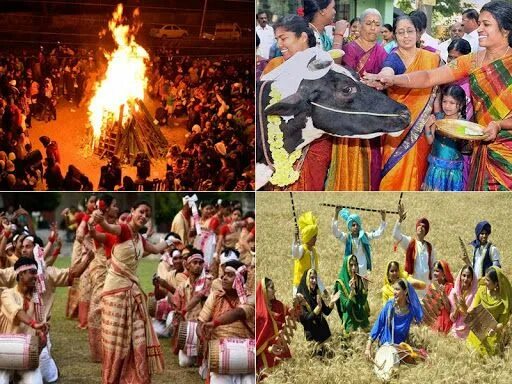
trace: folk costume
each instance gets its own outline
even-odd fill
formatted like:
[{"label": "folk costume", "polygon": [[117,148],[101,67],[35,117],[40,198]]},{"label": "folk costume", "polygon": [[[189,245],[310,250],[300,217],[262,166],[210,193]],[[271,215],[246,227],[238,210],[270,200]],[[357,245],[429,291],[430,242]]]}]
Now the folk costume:
[{"label": "folk costume", "polygon": [[[334,287],[334,292],[341,292],[340,298],[336,303],[338,313],[343,322],[344,330],[348,333],[356,330],[360,328],[364,330],[369,327],[369,317],[370,311],[367,299],[368,295],[368,289],[363,279],[359,276],[351,276],[349,264],[351,260],[357,260],[356,256],[352,255],[344,257],[342,266]],[[355,290],[351,290],[350,281],[353,277],[356,281]]]},{"label": "folk costume", "polygon": [[147,300],[139,282],[136,272],[138,264],[143,257],[145,240],[140,234],[136,234],[136,238],[127,224],[121,224],[121,234],[117,237],[117,241],[112,250],[111,264],[106,276],[101,301],[102,310],[101,325],[103,350],[102,383],[130,382],[143,384],[150,383],[151,374],[163,372],[164,362],[161,347],[152,327],[146,304]]},{"label": "folk costume", "polygon": [[479,236],[482,231],[486,230],[489,236],[491,233],[491,225],[486,221],[482,221],[477,224],[475,228],[475,238],[471,244],[474,248],[472,264],[477,280],[484,276],[487,269],[492,266],[496,266],[501,268],[500,257],[499,251],[494,244],[488,242],[484,245],[480,244]]},{"label": "folk costume", "polygon": [[463,267],[458,274],[453,288],[450,293],[449,297],[451,308],[450,318],[453,323],[450,334],[460,339],[466,339],[470,331],[468,326],[465,322],[465,314],[461,312],[457,309],[458,304],[457,303],[458,300],[463,300],[467,308],[470,308],[477,291],[478,285],[478,280],[473,272],[471,284],[468,290],[463,290],[461,278]]},{"label": "folk costume", "polygon": [[307,269],[304,273],[301,279],[297,292],[303,296],[305,301],[302,305],[302,313],[300,317],[300,321],[304,328],[305,336],[307,341],[315,342],[314,347],[314,351],[318,354],[323,354],[324,352],[323,344],[330,338],[331,334],[328,324],[324,316],[328,316],[331,312],[333,310],[322,301],[322,307],[320,308],[317,303],[317,295],[321,295],[318,285],[313,289],[310,284],[310,275],[317,272],[313,269]]},{"label": "folk costume", "polygon": [[[433,266],[435,262],[435,252],[432,244],[425,240],[422,242],[406,235],[402,234],[399,221],[397,221],[393,230],[393,237],[397,243],[395,246],[398,245],[406,252],[406,256],[404,268],[405,271],[416,279],[422,281],[428,286],[431,282],[432,278]],[[424,224],[426,228],[426,235],[429,230],[429,221],[425,218],[421,218],[416,222],[416,227],[420,224]],[[418,297],[421,299],[425,296],[425,290],[417,290]]]},{"label": "folk costume", "polygon": [[[365,277],[372,268],[372,262],[370,241],[381,237],[387,225],[385,221],[382,221],[378,229],[368,233],[363,230],[362,221],[359,215],[355,214],[350,214],[348,209],[344,208],[339,213],[338,220],[332,220],[332,229],[333,235],[343,243],[345,243],[344,257],[354,254],[357,258],[359,267],[359,273]],[[354,221],[359,225],[359,233],[355,239],[351,232],[351,228]],[[340,219],[343,219],[347,225],[348,233],[345,233],[338,228],[338,223]]]},{"label": "folk costume", "polygon": [[[512,292],[512,288],[509,280],[500,268],[492,266],[498,277],[498,289],[494,292],[490,292],[483,281],[481,281],[472,305],[473,308],[480,304],[489,311],[496,321],[504,326],[508,323],[511,314]],[[469,347],[483,355],[497,355],[502,351],[501,340],[502,336],[499,330],[492,335],[488,335],[484,340],[480,340],[471,330],[466,340]]]},{"label": "folk costume", "polygon": [[[301,215],[298,220],[298,225],[300,233],[300,238],[301,242],[298,244],[294,241],[292,245],[292,256],[295,260],[294,261],[293,290],[295,294],[302,278],[305,272],[310,269],[314,269],[318,272],[319,258],[315,245],[310,247],[307,244],[312,238],[318,234],[318,219],[314,216],[312,212],[308,211]],[[317,277],[321,292],[324,290],[324,286]]]},{"label": "folk costume", "polygon": [[[442,266],[445,277],[445,282],[444,286],[439,286],[437,289],[434,284],[430,284],[427,290],[427,295],[432,294],[437,295],[436,290],[441,288],[444,292],[444,296],[448,297],[452,290],[454,286],[454,282],[449,265],[446,261],[440,259],[438,263]],[[451,311],[451,307],[447,307],[444,305],[442,305],[439,313],[434,324],[432,324],[431,328],[436,331],[447,333],[451,330],[453,323],[450,316]]]},{"label": "folk costume", "polygon": [[423,310],[416,292],[410,283],[404,280],[407,286],[407,302],[408,306],[407,310],[400,310],[396,305],[394,299],[388,300],[382,309],[370,332],[371,341],[378,340],[380,344],[390,343],[391,344],[398,344],[406,341],[408,337],[410,328],[412,322],[420,323],[423,318]]},{"label": "folk costume", "polygon": [[265,277],[258,282],[256,290],[256,328],[257,332],[256,339],[256,368],[258,373],[264,369],[268,369],[276,365],[282,360],[287,358],[291,358],[291,352],[286,344],[283,349],[282,353],[276,356],[270,352],[270,348],[276,343],[276,338],[285,325],[285,318],[289,312],[288,307],[277,299],[269,300],[265,282]]}]

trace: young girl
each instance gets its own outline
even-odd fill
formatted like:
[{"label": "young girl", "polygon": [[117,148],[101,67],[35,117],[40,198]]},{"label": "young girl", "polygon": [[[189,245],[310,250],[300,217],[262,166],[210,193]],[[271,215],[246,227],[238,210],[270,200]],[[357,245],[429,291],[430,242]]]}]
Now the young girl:
[{"label": "young girl", "polygon": [[462,191],[464,188],[463,173],[464,161],[460,150],[461,146],[461,142],[439,134],[434,136],[435,128],[435,120],[444,119],[466,119],[466,98],[464,90],[458,85],[452,84],[443,89],[441,96],[442,111],[430,116],[425,126],[425,135],[429,144],[433,144],[431,152],[428,158],[429,166],[422,186],[422,190],[452,191]]}]

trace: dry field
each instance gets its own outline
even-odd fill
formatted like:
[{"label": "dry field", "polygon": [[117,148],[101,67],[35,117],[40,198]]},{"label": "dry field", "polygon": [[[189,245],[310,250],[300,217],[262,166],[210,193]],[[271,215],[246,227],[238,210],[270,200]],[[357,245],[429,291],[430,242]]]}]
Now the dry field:
[{"label": "dry field", "polygon": [[[512,193],[404,193],[402,198],[408,217],[402,224],[403,233],[413,236],[415,223],[418,218],[425,216],[430,220],[430,230],[426,239],[433,244],[438,259],[446,259],[449,263],[454,277],[463,264],[460,258],[459,234],[468,244],[473,239],[475,223],[485,219],[493,225],[490,241],[496,244],[501,254],[502,264],[507,275],[512,278],[512,266],[509,255],[512,244],[509,225],[512,206]],[[413,366],[401,365],[398,377],[391,382],[408,383],[510,383],[512,374],[512,351],[509,343],[503,357],[483,359],[469,352],[464,342],[432,332],[424,326],[412,326],[409,343],[414,346],[425,348],[429,354],[428,362]],[[328,319],[333,336],[330,342],[331,346],[336,352],[336,356],[329,360],[310,359],[302,327],[298,325],[291,347],[293,358],[283,363],[271,372],[265,383],[305,383],[309,381],[320,383],[379,383],[373,371],[373,366],[363,357],[367,334],[360,333],[342,337],[341,322],[335,308]],[[290,252],[294,229],[289,193],[261,192],[256,195],[257,217],[257,275],[259,279],[265,276],[274,279],[278,298],[287,304],[291,303],[293,263]],[[310,209],[319,218],[319,235],[316,246],[320,257],[319,272],[326,286],[331,287],[338,274],[345,246],[333,237],[330,227],[335,208],[321,207],[320,202],[351,206],[396,210],[400,193],[294,193],[295,207],[298,215]],[[393,251],[392,230],[398,215],[388,215],[386,219],[388,225],[382,237],[372,242],[373,270],[369,276],[371,280],[369,298],[372,325],[381,307],[381,292],[384,270],[388,261],[397,260],[403,266],[405,256],[403,250]],[[375,230],[380,224],[380,213],[359,212],[365,231]]]}]

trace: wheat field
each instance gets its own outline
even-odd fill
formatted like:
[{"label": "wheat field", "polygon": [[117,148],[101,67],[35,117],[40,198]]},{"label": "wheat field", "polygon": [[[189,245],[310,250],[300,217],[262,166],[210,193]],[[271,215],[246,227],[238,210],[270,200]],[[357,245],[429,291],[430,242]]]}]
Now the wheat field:
[{"label": "wheat field", "polygon": [[[474,229],[477,222],[487,220],[493,226],[489,240],[499,248],[503,270],[512,279],[512,265],[509,255],[512,244],[512,236],[509,229],[512,193],[467,193],[405,192],[401,198],[408,216],[401,226],[403,234],[414,236],[416,219],[425,216],[430,220],[430,231],[425,239],[432,243],[438,260],[443,258],[449,262],[454,278],[463,264],[458,235],[467,243],[474,239]],[[512,375],[512,359],[511,342],[505,349],[504,356],[483,359],[466,349],[465,342],[433,332],[425,326],[412,326],[409,342],[412,346],[425,348],[429,356],[426,362],[413,366],[402,365],[392,383],[510,383]],[[364,349],[368,335],[361,332],[343,338],[341,322],[335,308],[327,319],[333,336],[329,345],[336,353],[333,359],[310,358],[302,327],[299,323],[291,345],[292,359],[283,362],[268,373],[265,383],[304,383],[311,381],[322,383],[379,383],[372,366],[364,357]],[[294,226],[289,192],[261,192],[256,195],[257,217],[257,278],[271,277],[275,284],[277,298],[287,304],[291,304],[292,290],[293,260],[290,255]],[[331,234],[331,221],[335,208],[322,207],[319,203],[330,203],[339,205],[383,209],[396,211],[400,193],[396,192],[346,193],[314,193],[302,192],[293,194],[297,216],[310,209],[319,220],[319,232],[316,247],[320,258],[319,273],[330,292],[339,271],[345,247]],[[392,230],[398,216],[394,214],[387,214],[387,227],[382,237],[372,242],[373,270],[369,276],[371,280],[368,299],[371,309],[370,324],[374,322],[381,308],[381,290],[385,267],[388,261],[397,260],[403,266],[406,254],[399,248],[395,254],[393,246]],[[380,213],[350,211],[361,216],[364,230],[371,231],[379,227]],[[472,248],[468,245],[468,250],[472,255]]]}]

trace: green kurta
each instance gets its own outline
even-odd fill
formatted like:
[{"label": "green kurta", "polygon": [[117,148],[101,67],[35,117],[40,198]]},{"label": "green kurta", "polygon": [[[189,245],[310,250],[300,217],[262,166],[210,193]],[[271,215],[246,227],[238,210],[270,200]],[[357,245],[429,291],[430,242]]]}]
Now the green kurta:
[{"label": "green kurta", "polygon": [[341,291],[340,298],[336,304],[338,312],[343,323],[344,328],[347,333],[361,328],[365,330],[369,328],[369,307],[367,299],[368,292],[361,277],[356,276],[357,281],[356,285],[355,294],[351,295],[349,283],[351,279],[349,272],[349,265],[350,259],[355,259],[357,264],[357,257],[353,255],[344,258],[342,268],[336,281],[334,291],[336,292]]}]

